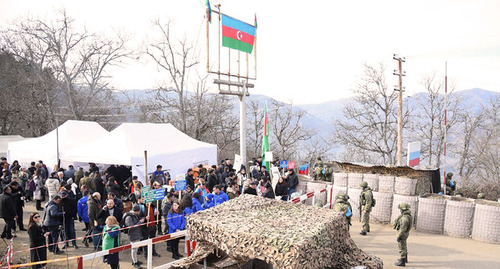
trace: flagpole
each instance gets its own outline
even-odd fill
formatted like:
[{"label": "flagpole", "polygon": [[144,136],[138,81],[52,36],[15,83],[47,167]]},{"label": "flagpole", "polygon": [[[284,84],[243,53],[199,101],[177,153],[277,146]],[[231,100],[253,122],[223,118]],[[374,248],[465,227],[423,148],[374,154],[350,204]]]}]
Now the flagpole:
[{"label": "flagpole", "polygon": [[[211,7],[207,7],[206,11],[207,15],[206,28],[206,39],[207,57],[207,72],[209,72],[210,71],[209,64],[210,63],[209,58],[210,53],[209,50],[209,23],[210,19],[209,8]],[[209,5],[209,2],[206,3]]]},{"label": "flagpole", "polygon": [[444,106],[444,144],[443,151],[444,155],[443,162],[443,194],[447,195],[446,194],[446,161],[447,141],[447,62],[445,62],[445,85]]}]

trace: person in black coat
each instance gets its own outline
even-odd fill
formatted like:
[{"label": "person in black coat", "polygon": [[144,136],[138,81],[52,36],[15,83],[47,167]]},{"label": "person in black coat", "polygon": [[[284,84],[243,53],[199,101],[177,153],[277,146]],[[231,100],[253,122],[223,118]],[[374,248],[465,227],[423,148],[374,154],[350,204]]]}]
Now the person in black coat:
[{"label": "person in black coat", "polygon": [[121,187],[116,180],[115,177],[111,176],[108,180],[108,194],[111,193],[113,193],[120,197],[121,196],[121,192],[122,188]]},{"label": "person in black coat", "polygon": [[[75,199],[69,198],[67,191],[64,190],[59,193],[62,199],[61,200],[62,209],[64,213],[64,230],[65,240],[70,240],[76,238],[76,233],[75,229],[74,220],[77,219],[77,203]],[[72,240],[71,243],[76,250],[78,248],[76,240]],[[68,247],[69,243],[67,241],[62,249],[65,249]]]},{"label": "person in black coat", "polygon": [[190,167],[187,171],[187,174],[185,178],[187,186],[190,186],[192,191],[193,190],[195,189],[194,183],[193,172],[193,171]]},{"label": "person in black coat", "polygon": [[107,217],[112,216],[113,216],[117,219],[118,223],[120,223],[122,219],[123,215],[123,212],[118,209],[115,205],[113,200],[109,199],[108,198],[106,205],[101,209],[97,215],[98,218],[101,219],[107,219]]},{"label": "person in black coat", "polygon": [[119,211],[124,213],[126,212],[123,212],[124,208],[124,204],[123,201],[116,196],[116,193],[112,192],[111,192],[109,193],[108,194],[108,199],[113,200],[114,204],[115,204],[115,208]]},{"label": "person in black coat", "polygon": [[291,170],[288,170],[288,174],[286,177],[286,181],[288,189],[288,194],[291,199],[291,194],[295,192],[296,187],[299,183],[299,182],[298,178],[293,169],[289,169]]},{"label": "person in black coat", "polygon": [[271,184],[269,181],[265,184],[265,187],[266,189],[263,195],[263,197],[274,199],[275,198],[275,194]]},{"label": "person in black coat", "polygon": [[17,219],[17,224],[19,228],[20,231],[28,231],[24,228],[23,221],[23,208],[25,204],[26,193],[23,188],[19,184],[17,181],[13,181],[10,185],[11,187],[13,200],[15,204]]},{"label": "person in black coat", "polygon": [[250,183],[248,187],[244,190],[244,194],[258,195],[257,194],[257,190],[256,190],[258,183],[257,181],[254,181]]},{"label": "person in black coat", "polygon": [[[37,248],[30,250],[31,262],[35,262],[47,260],[47,248],[45,247],[46,243],[46,237],[51,233],[43,231],[42,223],[40,214],[36,212],[30,214],[29,222],[28,227],[28,232],[30,243],[30,248]],[[39,268],[43,268],[46,264],[38,264],[31,267],[34,269]]]},{"label": "person in black coat", "polygon": [[96,189],[96,192],[98,192],[102,195],[101,196],[103,202],[106,197],[105,192],[105,186],[99,172],[96,172],[94,178],[94,185]]},{"label": "person in black coat", "polygon": [[281,200],[286,201],[287,201],[288,197],[288,189],[287,185],[284,181],[284,179],[285,178],[281,177],[278,182],[276,186],[275,191],[276,196],[281,196]]},{"label": "person in black coat", "polygon": [[0,196],[0,215],[4,220],[6,224],[5,224],[1,237],[2,238],[12,239],[12,231],[15,227],[15,220],[17,217],[15,205],[11,193],[12,191],[10,186],[3,187],[3,192]]}]

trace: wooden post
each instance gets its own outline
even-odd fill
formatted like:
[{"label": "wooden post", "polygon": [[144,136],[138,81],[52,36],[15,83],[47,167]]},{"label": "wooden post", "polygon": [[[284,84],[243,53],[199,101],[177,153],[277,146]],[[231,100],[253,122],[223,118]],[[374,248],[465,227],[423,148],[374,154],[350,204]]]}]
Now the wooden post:
[{"label": "wooden post", "polygon": [[145,186],[148,181],[148,174],[147,170],[148,172],[147,165],[147,150],[145,150],[144,153],[144,166],[145,180],[145,184],[144,184]]}]

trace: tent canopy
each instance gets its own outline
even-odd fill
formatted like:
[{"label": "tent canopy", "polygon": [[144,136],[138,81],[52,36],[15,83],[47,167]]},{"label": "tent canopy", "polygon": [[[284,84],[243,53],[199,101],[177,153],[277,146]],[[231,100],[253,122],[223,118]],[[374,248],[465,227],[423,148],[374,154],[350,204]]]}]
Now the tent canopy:
[{"label": "tent canopy", "polygon": [[186,173],[187,169],[199,164],[215,164],[217,159],[217,146],[196,140],[183,133],[170,124],[138,123],[124,123],[104,136],[84,145],[66,152],[62,159],[64,163],[87,162],[92,162],[102,164],[111,164],[132,166],[132,171],[143,183],[145,178],[144,167],[145,150],[147,154],[148,165],[147,169],[148,173],[155,171],[158,164],[162,165],[164,170],[168,170],[174,179],[176,175]]},{"label": "tent canopy", "polygon": [[33,161],[43,160],[44,163],[50,168],[57,164],[57,144],[59,139],[59,156],[62,161],[65,153],[66,152],[71,149],[87,143],[96,139],[108,133],[102,126],[95,122],[83,121],[69,120],[58,127],[59,138],[57,139],[56,129],[43,136],[26,140],[14,142],[9,142],[7,156],[9,163],[17,159],[21,165],[28,165]]},{"label": "tent canopy", "polygon": [[25,138],[19,135],[1,135],[0,138],[0,156],[3,157],[7,157],[8,148],[8,144],[11,142],[19,141],[29,139],[31,138]]}]

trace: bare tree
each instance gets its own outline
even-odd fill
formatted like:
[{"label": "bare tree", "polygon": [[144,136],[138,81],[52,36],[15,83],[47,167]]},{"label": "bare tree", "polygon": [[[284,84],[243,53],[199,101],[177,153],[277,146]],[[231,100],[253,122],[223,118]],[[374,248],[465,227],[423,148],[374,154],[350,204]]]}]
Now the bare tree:
[{"label": "bare tree", "polygon": [[[91,113],[88,108],[91,102],[95,106],[95,100],[100,99],[104,101],[108,100],[110,94],[105,80],[107,76],[106,71],[111,66],[119,64],[131,54],[126,46],[127,40],[118,34],[116,38],[108,39],[94,33],[90,33],[85,29],[81,30],[75,29],[73,20],[63,10],[57,13],[58,17],[52,21],[46,21],[38,19],[24,18],[11,28],[6,31],[2,38],[4,48],[19,58],[34,64],[39,70],[50,69],[60,84],[59,99],[64,96],[64,101],[61,100],[56,108],[59,114],[65,115],[64,108],[66,106],[68,118],[77,119],[86,119],[86,114]],[[50,99],[54,99],[54,96],[46,96]],[[52,117],[55,113],[51,109]]]},{"label": "bare tree", "polygon": [[[187,94],[189,78],[188,74],[192,67],[196,66],[199,62],[194,53],[194,49],[185,38],[182,40],[173,40],[170,31],[170,21],[163,25],[159,19],[154,21],[154,25],[161,35],[159,39],[151,42],[146,49],[146,53],[157,65],[162,71],[166,71],[169,80],[165,85],[158,87],[156,96],[158,107],[162,111],[167,112],[173,108],[178,112],[177,117],[171,117],[167,119],[160,119],[163,121],[167,120],[187,134],[188,128],[188,124],[187,120],[188,114],[188,105]],[[170,114],[162,114],[167,116]]]},{"label": "bare tree", "polygon": [[270,107],[269,114],[269,126],[271,139],[270,146],[275,149],[274,151],[279,153],[279,157],[285,159],[285,160],[297,158],[297,152],[300,147],[300,143],[303,141],[309,140],[312,136],[316,134],[316,130],[309,130],[304,127],[302,123],[306,112],[302,110],[295,109],[292,103],[288,104],[284,104],[275,100],[273,100]]},{"label": "bare tree", "polygon": [[264,121],[264,103],[257,100],[251,100],[248,102],[247,117],[248,124],[247,133],[247,151],[252,157],[256,157],[261,155],[262,145],[263,125]]},{"label": "bare tree", "polygon": [[[444,121],[445,109],[444,88],[442,81],[438,79],[435,73],[430,75],[425,76],[422,83],[426,91],[424,94],[418,94],[416,98],[417,106],[413,114],[415,126],[414,131],[421,142],[422,161],[427,161],[429,165],[436,167],[440,167],[441,163],[441,156],[443,152],[443,148],[445,128]],[[447,105],[447,120],[446,131],[450,134],[457,122],[461,117],[458,112],[462,109],[460,103],[461,99],[460,95],[454,92],[454,86],[449,91],[449,99]]]},{"label": "bare tree", "polygon": [[[374,153],[377,160],[369,159],[375,162],[392,165],[395,163],[396,155],[397,115],[396,108],[397,92],[388,89],[385,76],[385,67],[382,63],[375,67],[367,64],[364,65],[363,75],[354,91],[356,95],[353,102],[346,105],[343,110],[344,120],[336,120],[333,141],[347,148],[355,149],[364,155]],[[403,129],[406,125],[409,117],[409,111],[407,108],[403,116]],[[354,158],[349,161],[356,161]]]}]

